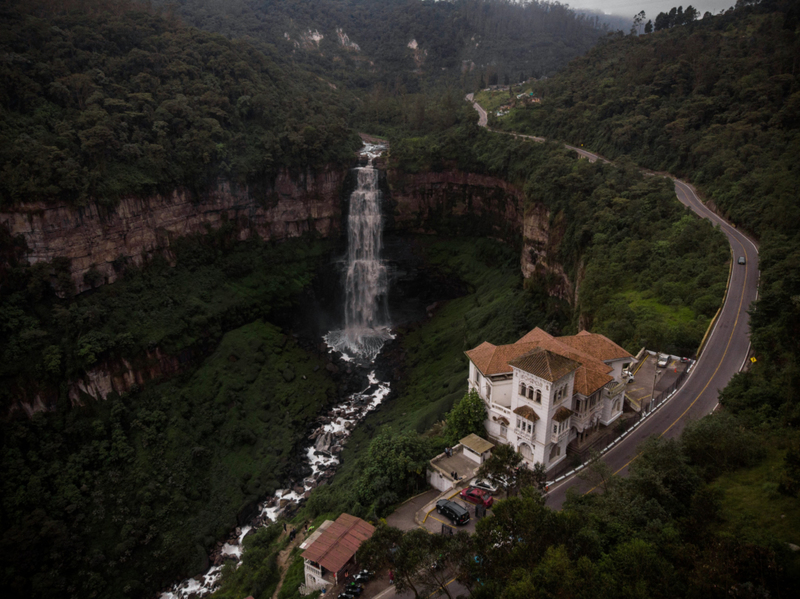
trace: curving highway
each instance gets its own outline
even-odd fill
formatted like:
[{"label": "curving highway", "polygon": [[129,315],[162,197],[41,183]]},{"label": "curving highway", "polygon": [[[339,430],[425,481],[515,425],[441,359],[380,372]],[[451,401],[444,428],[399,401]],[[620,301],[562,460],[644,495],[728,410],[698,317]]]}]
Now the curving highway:
[{"label": "curving highway", "polygon": [[[631,462],[635,460],[637,446],[651,435],[671,437],[678,436],[688,422],[698,419],[712,412],[718,404],[718,395],[734,375],[742,369],[748,359],[750,346],[748,310],[757,297],[759,280],[758,249],[752,241],[727,221],[708,208],[697,196],[692,186],[673,177],[677,199],[697,214],[713,222],[728,238],[732,253],[731,270],[726,297],[702,352],[682,387],[665,403],[612,448],[601,457],[617,474],[625,475]],[[593,491],[591,484],[574,476],[550,487],[546,505],[558,509],[564,503],[568,488],[583,493]],[[605,159],[584,149],[566,146],[592,161]],[[486,112],[475,103],[471,93],[467,98],[484,118]],[[738,264],[740,256],[745,258],[745,264]]]}]

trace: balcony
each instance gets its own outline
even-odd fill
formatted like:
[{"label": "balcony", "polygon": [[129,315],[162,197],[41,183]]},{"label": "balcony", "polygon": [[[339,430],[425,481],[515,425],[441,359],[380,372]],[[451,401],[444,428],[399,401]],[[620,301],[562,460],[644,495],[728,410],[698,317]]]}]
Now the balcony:
[{"label": "balcony", "polygon": [[318,579],[322,579],[323,575],[321,570],[322,569],[311,564],[313,563],[305,559],[305,571],[313,576]]},{"label": "balcony", "polygon": [[570,429],[568,425],[564,430],[559,433],[551,433],[551,443],[558,443],[569,435]]},{"label": "balcony", "polygon": [[512,416],[512,411],[508,408],[496,403],[489,402],[489,408],[505,415],[506,416]]},{"label": "balcony", "polygon": [[520,429],[514,429],[518,439],[527,441],[532,443],[535,439],[535,433],[529,433]]}]

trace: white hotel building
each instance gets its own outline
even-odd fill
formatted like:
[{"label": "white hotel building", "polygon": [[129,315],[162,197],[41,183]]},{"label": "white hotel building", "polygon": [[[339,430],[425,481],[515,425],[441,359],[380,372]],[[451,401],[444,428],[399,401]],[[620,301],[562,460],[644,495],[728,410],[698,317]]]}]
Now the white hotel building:
[{"label": "white hotel building", "polygon": [[492,442],[512,445],[530,466],[539,461],[548,470],[566,458],[568,445],[578,449],[590,443],[601,428],[611,425],[623,412],[625,384],[622,371],[630,366],[633,358],[628,352],[604,336],[583,331],[573,336],[555,338],[537,327],[514,344],[498,346],[486,342],[465,353],[470,361],[468,388],[476,390],[484,402],[487,410],[486,430]]}]

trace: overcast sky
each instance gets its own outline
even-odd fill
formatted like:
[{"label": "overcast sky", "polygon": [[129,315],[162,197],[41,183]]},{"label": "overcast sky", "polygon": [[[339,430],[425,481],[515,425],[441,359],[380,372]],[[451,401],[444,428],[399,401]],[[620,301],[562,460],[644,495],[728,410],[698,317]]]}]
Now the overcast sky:
[{"label": "overcast sky", "polygon": [[691,1],[681,0],[677,1],[671,0],[562,0],[562,4],[567,4],[574,9],[586,9],[599,10],[603,12],[632,17],[644,9],[648,18],[654,20],[658,13],[667,12],[673,7],[681,6],[685,8],[690,5],[699,11],[701,16],[707,11],[717,15],[722,10],[735,5],[735,0],[703,0]]}]

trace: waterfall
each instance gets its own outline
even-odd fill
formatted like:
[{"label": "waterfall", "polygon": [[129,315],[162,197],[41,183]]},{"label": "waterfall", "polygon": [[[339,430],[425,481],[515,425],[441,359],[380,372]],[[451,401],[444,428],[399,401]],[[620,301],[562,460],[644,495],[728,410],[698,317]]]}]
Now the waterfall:
[{"label": "waterfall", "polygon": [[331,331],[324,337],[327,343],[346,357],[364,359],[371,361],[376,357],[386,340],[392,337],[389,327],[386,303],[388,284],[386,267],[381,260],[382,240],[382,218],[380,206],[380,192],[378,188],[378,170],[372,166],[372,159],[368,147],[367,154],[370,158],[368,165],[357,169],[357,188],[351,193],[348,223],[348,247],[345,282],[345,300],[344,329]]}]

